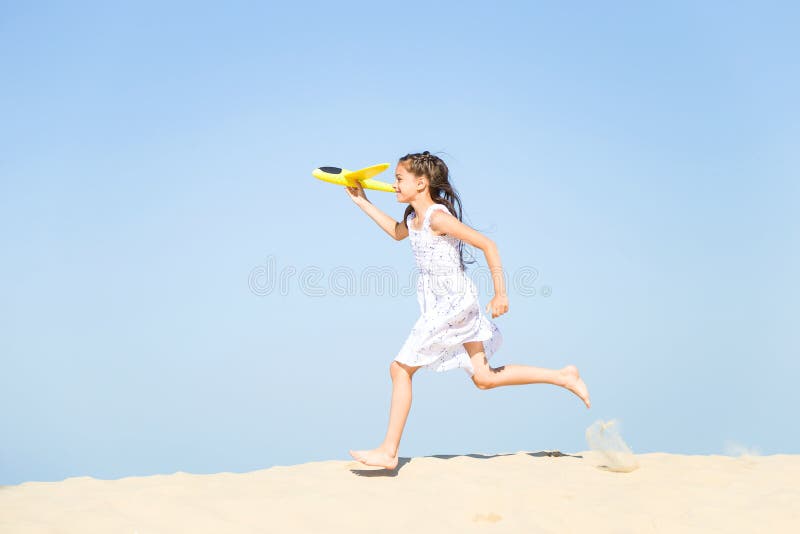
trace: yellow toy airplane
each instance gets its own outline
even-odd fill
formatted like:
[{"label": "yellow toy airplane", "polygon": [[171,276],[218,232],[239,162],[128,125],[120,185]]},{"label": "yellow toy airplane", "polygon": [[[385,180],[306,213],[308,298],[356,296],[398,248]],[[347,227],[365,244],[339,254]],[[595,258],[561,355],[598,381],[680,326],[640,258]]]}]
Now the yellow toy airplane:
[{"label": "yellow toy airplane", "polygon": [[395,192],[393,186],[387,183],[372,179],[372,177],[386,170],[390,165],[388,162],[368,167],[353,171],[341,168],[327,166],[318,168],[312,171],[312,175],[320,180],[339,185],[353,187],[357,187],[357,182],[360,182],[363,188],[387,192]]}]

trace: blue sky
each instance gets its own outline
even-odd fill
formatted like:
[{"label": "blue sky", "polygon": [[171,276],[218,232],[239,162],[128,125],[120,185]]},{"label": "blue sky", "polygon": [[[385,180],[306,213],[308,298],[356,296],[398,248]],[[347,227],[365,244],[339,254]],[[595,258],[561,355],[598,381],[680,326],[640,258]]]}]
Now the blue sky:
[{"label": "blue sky", "polygon": [[[320,460],[348,459],[347,450],[377,447],[386,429],[391,389],[388,368],[420,313],[414,294],[363,287],[337,294],[335,280],[383,269],[408,285],[414,262],[408,241],[394,242],[347,197],[343,189],[311,178],[314,167],[332,164],[354,169],[427,149],[444,157],[464,204],[465,222],[496,241],[508,277],[537,273],[524,287],[509,283],[509,313],[495,320],[505,340],[492,362],[580,368],[593,396],[590,411],[568,392],[546,384],[478,391],[463,371],[418,373],[400,456],[587,449],[583,431],[597,419],[619,419],[623,437],[636,453],[722,454],[728,441],[766,453],[800,453],[797,420],[800,337],[795,326],[800,296],[795,274],[800,271],[797,206],[800,126],[797,7],[791,2],[550,3],[346,3],[325,4],[37,2],[0,4],[0,143],[0,218],[2,242],[0,329],[0,485],[81,476],[108,478],[159,473],[241,471]],[[269,262],[289,279],[284,291],[253,288]],[[399,220],[405,207],[389,194],[368,190],[370,201]],[[312,292],[298,273],[321,273]],[[482,306],[492,297],[491,286],[478,284]],[[487,265],[481,252],[474,250],[476,274]]]}]

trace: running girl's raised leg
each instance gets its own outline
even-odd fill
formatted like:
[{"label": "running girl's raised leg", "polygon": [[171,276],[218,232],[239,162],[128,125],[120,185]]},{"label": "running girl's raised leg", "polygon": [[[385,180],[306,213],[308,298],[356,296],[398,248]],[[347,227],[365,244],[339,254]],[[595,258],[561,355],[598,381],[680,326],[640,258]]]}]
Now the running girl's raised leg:
[{"label": "running girl's raised leg", "polygon": [[367,465],[378,466],[393,469],[397,466],[399,445],[411,404],[412,396],[412,376],[420,367],[412,367],[393,360],[390,366],[390,373],[393,385],[388,429],[383,443],[378,448],[370,450],[349,450],[350,455],[355,459]]},{"label": "running girl's raised leg", "polygon": [[494,368],[490,367],[484,351],[483,343],[479,341],[464,343],[474,369],[472,380],[479,389],[490,389],[501,386],[529,384],[534,383],[547,383],[563,387],[577,395],[585,404],[588,409],[590,405],[588,389],[581,378],[577,368],[573,365],[569,365],[561,369],[550,369],[524,365],[507,365]]}]

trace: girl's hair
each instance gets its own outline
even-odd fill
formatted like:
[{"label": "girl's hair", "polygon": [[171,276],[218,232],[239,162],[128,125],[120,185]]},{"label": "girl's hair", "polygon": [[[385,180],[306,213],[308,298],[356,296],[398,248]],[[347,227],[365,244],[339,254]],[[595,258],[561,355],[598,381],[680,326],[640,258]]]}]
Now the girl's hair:
[{"label": "girl's hair", "polygon": [[[426,151],[420,153],[409,153],[399,159],[399,163],[403,163],[409,172],[417,176],[424,176],[428,177],[431,198],[436,203],[444,205],[452,215],[462,222],[462,204],[457,191],[449,182],[449,171],[447,166],[441,158]],[[465,270],[463,242],[459,240],[458,248],[459,252],[461,269]],[[407,219],[414,208],[410,205],[406,208],[403,218],[404,225],[408,226]],[[473,260],[465,263],[477,263]]]}]

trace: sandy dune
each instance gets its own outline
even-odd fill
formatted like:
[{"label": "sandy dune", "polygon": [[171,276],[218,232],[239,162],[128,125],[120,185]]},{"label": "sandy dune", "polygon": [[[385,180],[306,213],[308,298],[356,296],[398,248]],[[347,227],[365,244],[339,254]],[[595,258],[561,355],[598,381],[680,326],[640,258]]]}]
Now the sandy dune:
[{"label": "sandy dune", "polygon": [[195,475],[184,473],[104,480],[81,476],[57,482],[34,482],[0,487],[0,531],[4,533],[52,532],[97,533],[280,533],[296,532],[387,533],[495,532],[612,533],[739,532],[800,533],[800,455],[744,456],[698,456],[655,453],[635,455],[637,468],[628,472],[615,472],[603,467],[603,456],[593,451],[566,453],[542,451],[505,454],[402,458],[396,471],[373,469],[354,461],[328,461],[276,467],[240,474]]}]

